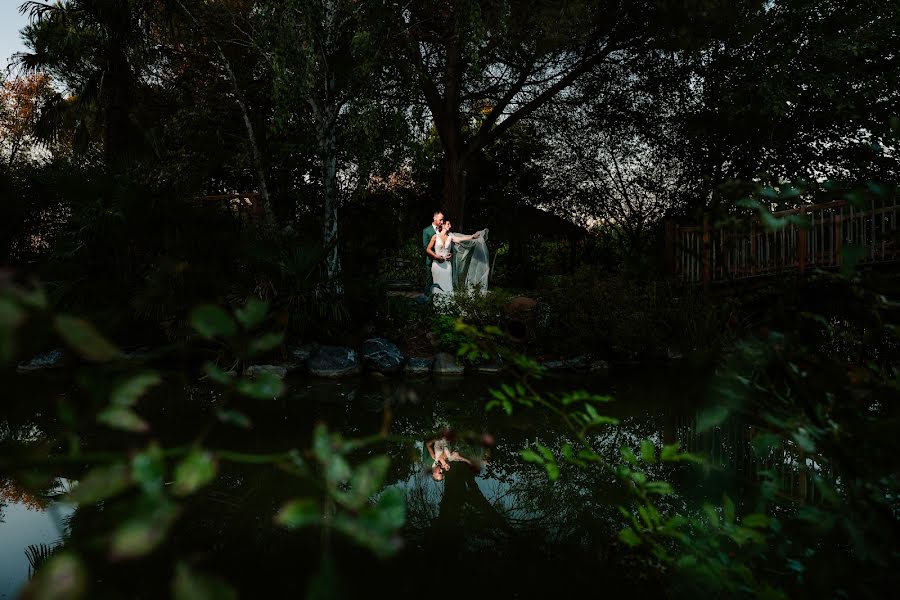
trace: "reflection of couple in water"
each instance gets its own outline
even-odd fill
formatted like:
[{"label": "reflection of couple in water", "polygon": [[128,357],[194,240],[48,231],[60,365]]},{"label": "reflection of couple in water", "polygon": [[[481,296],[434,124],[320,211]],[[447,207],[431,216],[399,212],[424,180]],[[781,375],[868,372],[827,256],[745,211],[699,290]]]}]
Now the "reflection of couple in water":
[{"label": "reflection of couple in water", "polygon": [[445,548],[460,547],[465,536],[480,531],[484,534],[486,530],[508,530],[509,526],[499,511],[485,496],[475,476],[481,472],[484,444],[473,443],[465,436],[458,437],[449,428],[427,440],[425,446],[431,459],[431,476],[434,481],[443,483],[443,491],[440,502],[438,516],[432,522],[431,532],[438,536]]},{"label": "reflection of couple in water", "polygon": [[463,462],[467,464],[476,471],[480,470],[480,465],[476,465],[473,461],[463,456],[458,451],[450,449],[450,436],[446,430],[439,437],[429,440],[426,444],[426,448],[433,462],[431,470],[432,478],[436,481],[442,481],[444,478],[444,473],[451,469],[451,462]]}]

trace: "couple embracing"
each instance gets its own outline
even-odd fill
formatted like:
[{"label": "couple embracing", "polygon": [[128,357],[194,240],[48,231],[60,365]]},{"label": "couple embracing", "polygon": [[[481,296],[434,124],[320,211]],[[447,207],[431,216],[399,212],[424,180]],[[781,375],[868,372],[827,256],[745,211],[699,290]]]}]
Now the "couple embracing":
[{"label": "couple embracing", "polygon": [[445,221],[443,213],[437,210],[433,215],[433,223],[423,230],[422,241],[426,254],[426,295],[436,294],[443,295],[453,294],[455,288],[465,287],[469,289],[477,288],[482,292],[487,291],[489,269],[488,254],[486,244],[488,230],[484,229],[471,235],[464,235],[452,232],[452,224],[449,219]]}]

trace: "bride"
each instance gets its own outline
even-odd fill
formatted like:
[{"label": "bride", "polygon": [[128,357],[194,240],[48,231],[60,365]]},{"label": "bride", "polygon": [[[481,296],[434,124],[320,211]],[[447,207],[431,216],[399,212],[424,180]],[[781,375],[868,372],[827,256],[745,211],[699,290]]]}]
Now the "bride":
[{"label": "bride", "polygon": [[486,243],[488,229],[482,230],[470,235],[465,235],[451,232],[452,224],[448,219],[439,228],[429,243],[426,252],[433,260],[431,268],[435,294],[447,295],[454,293],[454,282],[459,287],[473,288],[478,286],[482,292],[487,291],[487,284],[489,267]]}]

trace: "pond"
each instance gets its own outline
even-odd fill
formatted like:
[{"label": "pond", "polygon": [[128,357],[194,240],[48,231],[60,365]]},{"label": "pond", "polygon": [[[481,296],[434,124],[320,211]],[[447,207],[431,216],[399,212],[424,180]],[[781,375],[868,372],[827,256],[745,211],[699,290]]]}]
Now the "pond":
[{"label": "pond", "polygon": [[[27,581],[34,553],[61,544],[89,557],[90,597],[167,597],[176,558],[228,581],[244,596],[305,596],[315,573],[334,573],[330,581],[348,596],[383,594],[402,596],[464,591],[470,594],[527,597],[587,589],[626,593],[656,593],[666,586],[665,572],[616,538],[624,523],[616,505],[626,497],[617,480],[563,466],[559,480],[550,483],[542,467],[522,461],[518,451],[538,441],[555,450],[571,439],[564,427],[545,411],[487,412],[483,408],[497,379],[473,377],[416,381],[361,379],[340,381],[288,380],[289,392],[280,399],[243,405],[253,424],[250,430],[211,424],[219,399],[216,391],[199,385],[168,385],[141,402],[141,413],[152,424],[149,434],[133,436],[96,426],[77,440],[69,439],[54,407],[68,392],[44,381],[36,392],[34,377],[24,383],[0,425],[2,447],[50,456],[76,442],[86,453],[111,450],[135,451],[153,440],[167,448],[203,437],[205,447],[247,453],[270,453],[310,447],[313,425],[322,422],[349,438],[389,431],[393,442],[380,447],[392,460],[384,488],[400,488],[406,495],[407,513],[400,551],[383,561],[337,534],[325,536],[317,529],[286,530],[272,520],[286,500],[313,493],[304,482],[279,466],[221,462],[218,477],[189,500],[165,544],[141,561],[114,559],[103,548],[114,511],[61,504],[57,499],[93,465],[69,462],[48,468],[22,470],[0,476],[0,598],[13,598]],[[637,450],[645,437],[659,446],[679,440],[690,450],[715,458],[711,466],[653,465],[651,476],[672,482],[682,501],[691,497],[720,499],[724,489],[739,501],[752,478],[742,466],[745,459],[740,427],[697,435],[694,421],[706,398],[707,374],[684,368],[648,367],[620,371],[610,378],[557,378],[543,383],[548,390],[582,389],[615,397],[605,412],[621,421],[597,432],[596,447],[614,461],[622,444]],[[436,482],[426,444],[450,428],[450,447],[472,462],[454,461]],[[322,544],[331,549],[331,560],[322,563]]]}]

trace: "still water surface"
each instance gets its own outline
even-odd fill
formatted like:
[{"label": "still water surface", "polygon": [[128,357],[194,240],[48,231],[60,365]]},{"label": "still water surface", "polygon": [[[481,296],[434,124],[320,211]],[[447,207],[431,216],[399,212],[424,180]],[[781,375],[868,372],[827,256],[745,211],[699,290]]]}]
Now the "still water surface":
[{"label": "still water surface", "polygon": [[[323,421],[347,437],[371,435],[387,425],[392,435],[410,440],[385,447],[392,464],[385,486],[403,489],[407,499],[407,523],[400,552],[384,562],[340,538],[330,539],[337,579],[346,594],[412,596],[450,591],[508,597],[530,597],[589,588],[653,592],[665,583],[663,577],[615,539],[622,524],[616,505],[625,497],[617,482],[564,467],[561,480],[550,484],[543,470],[519,459],[518,450],[537,442],[556,449],[571,438],[549,414],[537,411],[510,416],[482,410],[495,379],[471,378],[412,382],[361,380],[336,382],[292,380],[286,397],[245,407],[254,424],[249,433],[217,425],[206,437],[207,447],[263,453],[308,447],[313,424]],[[97,560],[89,565],[93,597],[157,597],[167,594],[174,554],[234,584],[243,596],[303,596],[321,563],[321,534],[315,531],[287,532],[273,523],[273,516],[285,501],[309,492],[296,478],[273,466],[222,464],[218,479],[193,498],[165,546],[141,564]],[[580,388],[616,396],[606,412],[622,422],[599,433],[595,442],[613,460],[623,444],[636,449],[643,437],[659,445],[681,439],[695,451],[719,453],[721,463],[739,462],[733,442],[720,433],[699,440],[693,430],[693,419],[706,397],[706,376],[679,369],[635,369],[610,378],[553,380],[546,385],[557,390]],[[103,516],[46,499],[56,490],[30,491],[20,474],[4,478],[0,506],[0,598],[12,598],[29,577],[28,546],[61,543],[88,548],[104,533]],[[189,443],[210,420],[218,401],[214,390],[193,386],[170,388],[141,403],[141,413],[153,424],[151,438],[166,446]],[[48,404],[18,405],[2,426],[5,438],[53,446],[62,430]],[[446,428],[479,436],[489,434],[496,441],[487,448],[459,442],[461,453],[482,465],[478,472],[457,461],[439,482],[434,480],[425,444]],[[650,475],[671,481],[684,495],[715,496],[738,481],[728,470],[662,466]],[[123,444],[121,435],[99,429],[81,441],[88,451]],[[67,478],[76,480],[89,466],[70,465],[53,472],[57,488]]]}]

